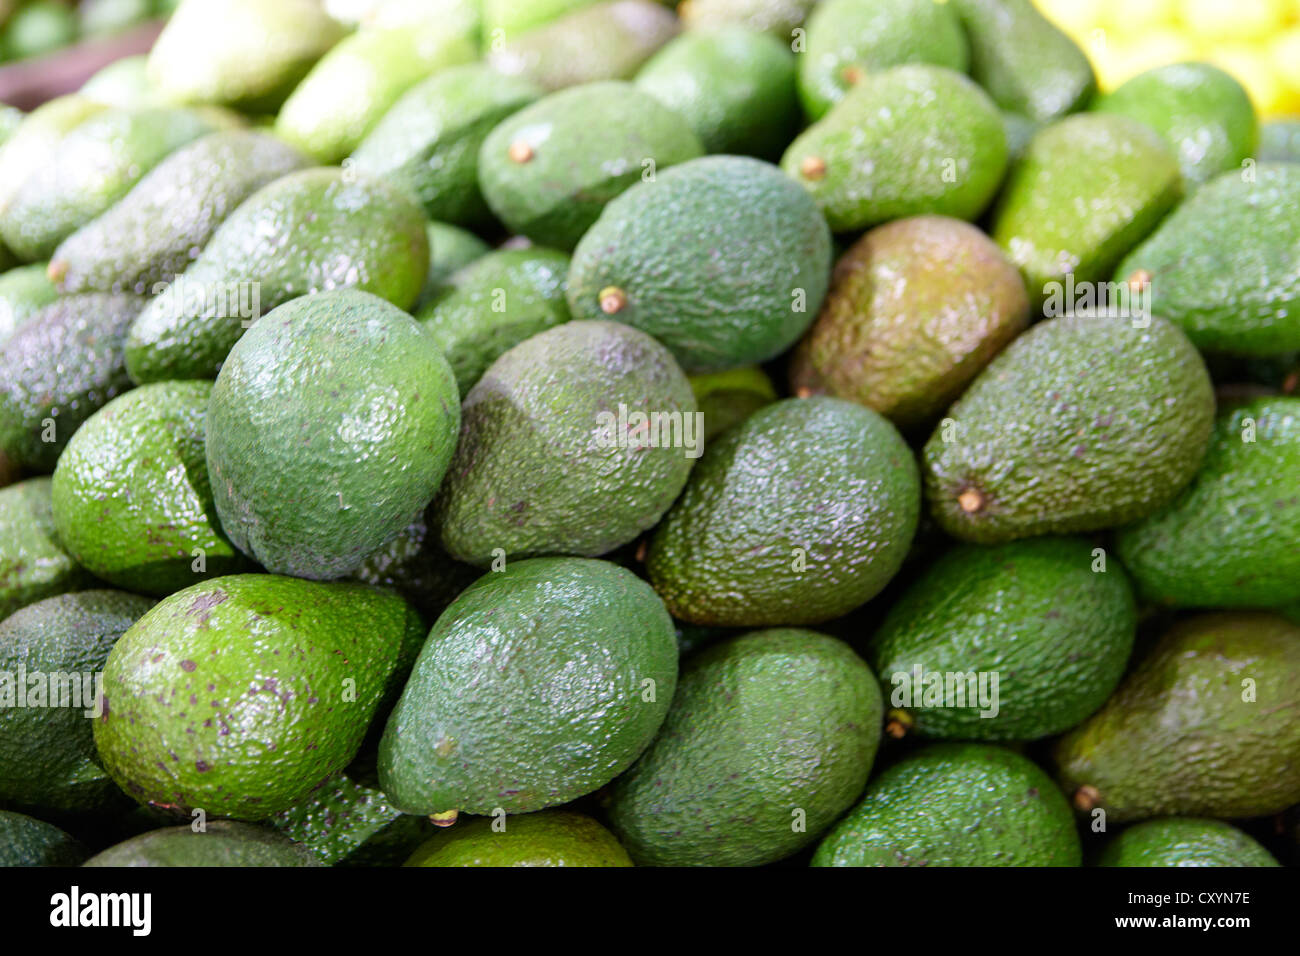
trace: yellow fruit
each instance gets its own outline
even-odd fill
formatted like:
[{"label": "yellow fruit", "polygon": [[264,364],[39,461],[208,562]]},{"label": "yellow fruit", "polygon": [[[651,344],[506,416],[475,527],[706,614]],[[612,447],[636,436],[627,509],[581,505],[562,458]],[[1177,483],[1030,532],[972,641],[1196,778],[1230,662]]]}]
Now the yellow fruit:
[{"label": "yellow fruit", "polygon": [[1283,115],[1292,99],[1287,87],[1266,57],[1257,48],[1246,46],[1223,46],[1207,50],[1207,59],[1230,73],[1239,80],[1248,91],[1258,113],[1263,117]]},{"label": "yellow fruit", "polygon": [[1291,0],[1184,0],[1180,6],[1183,24],[1198,38],[1206,42],[1221,43],[1227,41],[1266,41],[1288,22],[1293,13]]},{"label": "yellow fruit", "polygon": [[1126,0],[1106,10],[1107,16],[1102,25],[1118,37],[1124,39],[1135,38],[1150,32],[1178,28],[1180,0]]},{"label": "yellow fruit", "polygon": [[1294,92],[1300,95],[1300,26],[1295,26],[1275,38],[1270,47],[1270,56],[1274,71],[1280,81]]},{"label": "yellow fruit", "polygon": [[1102,49],[1086,48],[1092,57],[1101,88],[1107,92],[1135,75],[1155,67],[1198,58],[1196,46],[1184,35],[1166,29],[1151,31],[1123,41],[1114,40],[1107,34],[1107,42]]}]

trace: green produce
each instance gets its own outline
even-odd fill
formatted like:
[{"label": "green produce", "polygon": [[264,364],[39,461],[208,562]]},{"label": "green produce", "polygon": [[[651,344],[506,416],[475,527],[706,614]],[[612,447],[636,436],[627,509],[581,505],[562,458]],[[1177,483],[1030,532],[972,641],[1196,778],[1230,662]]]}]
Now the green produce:
[{"label": "green produce", "polygon": [[880,697],[872,672],[843,642],[806,630],[774,629],[732,638],[702,651],[687,664],[663,731],[642,759],[614,785],[610,807],[610,823],[636,863],[663,866],[755,866],[785,858],[816,839],[863,791],[879,743]]},{"label": "green produce", "polygon": [[489,246],[471,232],[453,225],[437,222],[428,222],[426,228],[430,251],[430,262],[424,287],[416,305],[416,313],[422,311],[436,294],[440,294],[445,280],[453,274],[490,251]]},{"label": "green produce", "polygon": [[60,594],[93,586],[93,577],[76,563],[59,539],[52,512],[50,477],[29,479],[0,489],[0,621],[28,604]]},{"label": "green produce", "polygon": [[437,529],[430,526],[426,515],[420,515],[406,528],[366,560],[351,577],[374,586],[393,589],[417,609],[427,623],[435,620],[466,587],[479,577],[481,570],[452,559],[440,546]]},{"label": "green produce", "polygon": [[404,814],[394,807],[383,792],[348,775],[340,774],[310,796],[306,801],[277,815],[271,823],[280,833],[313,852],[322,863],[329,866],[398,866],[433,828],[427,819]]},{"label": "green produce", "polygon": [[1255,157],[1261,162],[1300,162],[1300,119],[1277,119],[1260,124],[1259,130],[1258,146]]},{"label": "green produce", "polygon": [[498,32],[502,35],[511,36],[548,23],[570,12],[592,4],[598,0],[479,0],[482,11],[482,26],[484,35],[490,37]]},{"label": "green produce", "polygon": [[5,25],[0,44],[5,60],[17,60],[39,56],[56,51],[73,43],[77,39],[78,27],[76,15],[66,4],[55,0],[30,0],[17,9]]},{"label": "green produce", "polygon": [[746,419],[755,412],[777,400],[775,389],[769,377],[758,366],[748,366],[737,369],[693,375],[689,379],[704,425],[703,437],[706,444],[732,426]]},{"label": "green produce", "polygon": [[1276,867],[1280,865],[1268,851],[1251,837],[1227,823],[1218,820],[1186,818],[1166,818],[1137,824],[1127,828],[1108,843],[1099,858],[1097,865],[1112,867]]},{"label": "green produce", "polygon": [[405,865],[416,867],[632,867],[628,854],[610,832],[589,817],[560,809],[508,817],[500,820],[484,818],[463,822],[432,837],[418,849]]},{"label": "green produce", "polygon": [[149,75],[147,55],[135,55],[116,60],[101,69],[89,78],[79,90],[79,94],[87,99],[108,107],[130,109],[164,105],[164,97],[153,87]]},{"label": "green produce", "polygon": [[47,264],[37,263],[11,269],[0,275],[0,345],[43,308],[53,303],[58,297],[58,291],[47,275]]},{"label": "green produce", "polygon": [[687,27],[694,29],[736,24],[771,34],[784,41],[789,41],[793,30],[803,24],[810,10],[814,7],[816,0],[683,0],[678,6],[678,13]]},{"label": "green produce", "polygon": [[203,831],[196,832],[191,825],[163,828],[142,834],[107,849],[88,860],[84,865],[91,867],[296,867],[320,865],[309,850],[268,829],[234,821],[217,820],[207,823]]},{"label": "green produce", "polygon": [[1161,508],[1187,486],[1202,464],[1213,426],[1214,400],[1210,378],[1198,353],[1176,327],[1156,316],[1144,322],[1113,316],[1071,315],[1038,324],[1017,339],[982,372],[949,411],[926,444],[923,452],[926,492],[933,517],[946,533],[963,540],[994,544],[1028,536],[1092,531],[1132,522]]},{"label": "green produce", "polygon": [[436,344],[409,315],[373,295],[356,290],[340,290],[299,298],[267,314],[235,345],[212,390],[206,425],[206,454],[216,512],[230,541],[271,572],[323,580],[349,575],[422,512],[433,497],[452,458],[461,418],[454,375]]},{"label": "green produce", "polygon": [[0,867],[78,866],[86,859],[89,853],[83,845],[58,827],[19,813],[0,810]]},{"label": "green produce", "polygon": [[877,595],[899,569],[917,528],[920,495],[915,459],[893,426],[873,411],[835,398],[777,401],[725,432],[706,451],[680,498],[659,525],[650,541],[646,564],[651,580],[676,619],[696,624],[751,627],[783,624],[813,624],[837,618]]}]

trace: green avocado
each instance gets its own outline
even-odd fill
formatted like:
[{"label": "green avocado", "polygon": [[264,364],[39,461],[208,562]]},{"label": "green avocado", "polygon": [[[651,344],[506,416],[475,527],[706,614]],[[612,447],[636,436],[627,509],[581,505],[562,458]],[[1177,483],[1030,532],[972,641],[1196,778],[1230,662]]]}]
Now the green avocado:
[{"label": "green avocado", "polygon": [[433,836],[414,853],[405,865],[415,867],[629,867],[633,864],[626,852],[611,833],[590,817],[564,810],[551,810],[499,818],[482,818],[464,822]]},{"label": "green avocado", "polygon": [[266,828],[227,820],[216,820],[206,824],[202,831],[195,831],[192,824],[149,831],[105,850],[88,860],[84,865],[90,867],[297,867],[321,865],[309,850]]},{"label": "green avocado", "polygon": [[76,93],[53,98],[34,110],[24,118],[0,147],[0,217],[18,196],[22,187],[32,174],[47,167],[52,163],[60,143],[67,134],[90,118],[105,111],[104,105]]},{"label": "green avocado", "polygon": [[767,406],[724,433],[707,449],[678,500],[659,525],[649,543],[645,568],[675,618],[694,624],[749,627],[814,624],[834,619],[858,607],[881,591],[901,566],[917,528],[920,492],[915,458],[894,427],[875,412],[844,400],[826,398],[786,399]]},{"label": "green avocado", "polygon": [[502,570],[487,573],[461,595],[436,622],[386,727],[379,750],[379,781],[395,806],[411,813],[525,813],[563,804],[606,785],[633,763],[655,736],[672,701],[677,679],[677,648],[672,622],[654,590],[629,571],[607,562],[580,558],[540,558],[511,562]]},{"label": "green avocado", "polygon": [[396,595],[354,582],[323,583],[266,574],[227,576],[194,585],[162,600],[115,643],[103,671],[104,714],[94,722],[94,742],[106,770],[139,803],[246,820],[263,820],[300,803],[353,760],[377,711],[394,697],[418,649],[424,629],[415,610]]},{"label": "green avocado", "polygon": [[78,91],[80,95],[107,107],[120,108],[136,108],[164,105],[164,99],[151,83],[149,76],[147,55],[139,54],[121,58],[100,69],[87,80]]},{"label": "green avocado", "polygon": [[719,372],[701,373],[688,377],[705,425],[703,434],[705,445],[726,430],[744,420],[757,411],[776,401],[777,395],[772,381],[762,369],[755,365]]},{"label": "green avocado", "polygon": [[553,21],[574,10],[593,4],[598,0],[479,0],[482,12],[482,31],[488,39],[495,35],[514,36]]},{"label": "green avocado", "polygon": [[678,14],[689,29],[704,29],[729,25],[737,25],[771,34],[786,42],[792,41],[792,32],[803,24],[818,0],[683,0],[678,5]]},{"label": "green avocado", "polygon": [[785,858],[818,838],[861,794],[877,751],[882,707],[875,677],[845,643],[817,632],[776,628],[731,638],[699,652],[684,668],[678,692],[660,735],[642,758],[613,787],[609,809],[611,825],[637,864],[663,866],[757,866]]},{"label": "green avocado", "polygon": [[76,14],[64,3],[53,0],[30,0],[11,12],[4,26],[1,45],[6,60],[18,60],[45,55],[69,46],[77,40],[78,26]]},{"label": "green avocado", "polygon": [[383,792],[346,774],[341,774],[326,783],[303,802],[277,815],[271,822],[276,831],[312,851],[324,865],[346,867],[398,866],[433,829],[426,818],[404,814],[394,807]]},{"label": "green avocado", "polygon": [[19,328],[46,306],[58,299],[59,291],[47,276],[47,263],[36,263],[11,269],[0,275],[0,346]]},{"label": "green avocado", "polygon": [[59,538],[52,511],[51,478],[41,477],[19,482],[0,489],[0,621],[27,605],[48,597],[93,586],[94,578],[73,559]]},{"label": "green avocado", "polygon": [[441,547],[436,527],[431,527],[426,512],[367,559],[351,578],[379,587],[395,590],[417,609],[426,623],[432,623],[461,592],[480,576],[481,570],[452,559]]},{"label": "green avocado", "polygon": [[413,198],[381,181],[339,168],[316,168],[292,173],[266,186],[244,201],[220,226],[196,261],[142,312],[132,327],[126,353],[131,376],[137,383],[186,378],[215,378],[232,347],[252,322],[289,300],[321,291],[353,287],[380,296],[402,309],[411,308],[421,291],[430,265],[425,217]]},{"label": "green avocado", "polygon": [[421,312],[434,296],[441,293],[443,284],[448,277],[490,251],[490,246],[472,232],[453,225],[432,221],[425,224],[430,251],[430,262],[424,286],[415,307],[415,312]]},{"label": "green avocado", "polygon": [[216,511],[226,535],[239,549],[272,572],[324,581],[349,575],[422,512],[433,497],[452,458],[460,423],[459,399],[453,372],[436,344],[409,315],[375,296],[351,288],[299,298],[266,315],[235,345],[212,390],[206,425],[206,456]]},{"label": "green avocado", "polygon": [[1021,336],[985,368],[937,426],[923,451],[926,492],[933,518],[947,534],[962,540],[993,544],[1034,535],[1084,532],[1119,526],[1147,516],[1176,497],[1202,466],[1216,413],[1210,377],[1197,351],[1176,327],[1155,315],[1141,320],[1115,316],[1069,315],[1040,323]]},{"label": "green avocado", "polygon": [[89,851],[78,841],[56,826],[23,814],[0,810],[0,868],[15,867],[58,867],[79,866],[89,855]]},{"label": "green avocado", "polygon": [[1260,125],[1256,158],[1261,162],[1300,162],[1300,118],[1282,118],[1265,122]]},{"label": "green avocado", "polygon": [[640,329],[664,343],[686,370],[693,372],[723,370],[768,361],[798,340],[820,308],[827,290],[832,256],[831,235],[813,200],[774,165],[749,157],[715,156],[688,161],[658,174],[653,181],[639,183],[609,204],[575,249],[566,291],[574,319],[614,319]]},{"label": "green avocado", "polygon": [[1050,778],[1031,761],[1007,749],[979,743],[945,743],[932,745],[891,766],[871,782],[861,803],[820,843],[810,865],[817,867],[918,866],[965,867],[1079,867],[1082,850],[1066,800]]},{"label": "green avocado", "polygon": [[516,346],[496,360],[465,398],[460,440],[435,508],[443,546],[456,559],[485,568],[501,555],[511,558],[563,553],[594,557],[623,546],[654,526],[682,490],[702,445],[694,397],[687,379],[666,349],[650,336],[618,323],[581,321],[559,325]]},{"label": "green avocado", "polygon": [[1121,822],[1163,816],[1251,817],[1281,812],[1300,801],[1300,778],[1293,772],[1300,760],[1300,629],[1277,615],[1257,612],[1201,614],[1178,622],[1160,640],[1100,711],[1059,740],[1054,751],[1062,785],[1081,812],[1104,810],[1107,820]]},{"label": "green avocado", "polygon": [[1125,829],[1107,844],[1097,861],[1097,865],[1111,867],[1276,867],[1280,865],[1274,857],[1255,840],[1235,827],[1223,821],[1191,818],[1165,818],[1140,823]]}]

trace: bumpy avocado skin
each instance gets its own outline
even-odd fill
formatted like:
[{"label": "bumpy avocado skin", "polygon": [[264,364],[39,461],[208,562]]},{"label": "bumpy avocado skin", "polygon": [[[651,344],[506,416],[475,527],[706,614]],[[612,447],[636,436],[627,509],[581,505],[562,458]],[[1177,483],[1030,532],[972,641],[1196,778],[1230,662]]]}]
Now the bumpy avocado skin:
[{"label": "bumpy avocado skin", "polygon": [[1246,817],[1277,813],[1300,801],[1300,780],[1293,770],[1300,762],[1300,717],[1294,704],[1300,696],[1300,629],[1277,615],[1257,612],[1204,614],[1175,623],[1100,711],[1062,738],[1054,748],[1060,782],[1081,810],[1104,809],[1109,820],[1122,822],[1168,815]]},{"label": "bumpy avocado skin", "polygon": [[416,846],[432,832],[433,826],[426,818],[404,814],[393,805],[382,791],[347,774],[340,774],[311,795],[308,799],[274,817],[271,823],[277,831],[311,851],[324,865],[344,867],[396,866],[402,863]]},{"label": "bumpy avocado skin", "polygon": [[29,478],[0,490],[0,621],[26,605],[63,593],[77,591],[93,586],[94,577],[74,560],[60,540],[53,515],[50,477]]},{"label": "bumpy avocado skin", "polygon": [[448,608],[435,624],[385,730],[379,750],[379,781],[394,805],[409,813],[431,814],[455,810],[472,814],[525,813],[563,804],[605,785],[632,764],[654,738],[672,701],[677,679],[677,646],[672,622],[655,592],[632,573],[608,562],[578,558],[542,558],[509,562],[504,570],[486,573]]},{"label": "bumpy avocado skin", "polygon": [[875,678],[848,646],[831,637],[806,630],[773,629],[729,639],[694,655],[684,670],[676,699],[660,734],[646,754],[612,789],[610,823],[637,864],[665,866],[757,866],[784,858],[816,839],[863,791],[880,739],[881,700]]},{"label": "bumpy avocado skin", "polygon": [[777,401],[722,434],[705,452],[680,498],[654,532],[647,555],[648,574],[676,618],[696,624],[752,627],[813,624],[837,618],[877,595],[899,569],[917,528],[920,485],[914,456],[892,425],[873,411],[835,398]]},{"label": "bumpy avocado skin", "polygon": [[1143,329],[1133,319],[1113,316],[1070,315],[1040,323],[1018,338],[979,375],[939,424],[923,451],[926,491],[933,517],[947,533],[964,541],[997,543],[1034,535],[1091,531],[1125,524],[1154,512],[1184,489],[1202,464],[1212,431],[1215,407],[1211,382],[1201,357],[1179,329],[1155,315]]},{"label": "bumpy avocado skin", "polygon": [[89,852],[81,843],[59,828],[24,814],[0,810],[0,868],[17,867],[78,866],[89,856]]},{"label": "bumpy avocado skin", "polygon": [[227,820],[217,820],[206,824],[206,830],[197,832],[189,825],[159,829],[139,835],[99,853],[83,864],[88,867],[297,867],[321,865],[309,850],[266,828]]},{"label": "bumpy avocado skin", "polygon": [[915,866],[1070,867],[1081,865],[1081,848],[1068,803],[1049,777],[1031,761],[1009,750],[978,743],[944,743],[931,746],[890,767],[872,781],[861,803],[821,842],[810,864],[815,867]]},{"label": "bumpy avocado skin", "polygon": [[1110,867],[1279,867],[1278,861],[1259,843],[1232,825],[1218,820],[1190,818],[1167,818],[1143,822],[1125,829],[1110,841],[1100,855],[1096,865]]},{"label": "bumpy avocado skin", "polygon": [[415,867],[629,867],[633,865],[627,853],[611,833],[594,820],[581,814],[558,810],[505,817],[498,826],[496,818],[483,818],[466,821],[433,836],[414,853],[405,865]]}]

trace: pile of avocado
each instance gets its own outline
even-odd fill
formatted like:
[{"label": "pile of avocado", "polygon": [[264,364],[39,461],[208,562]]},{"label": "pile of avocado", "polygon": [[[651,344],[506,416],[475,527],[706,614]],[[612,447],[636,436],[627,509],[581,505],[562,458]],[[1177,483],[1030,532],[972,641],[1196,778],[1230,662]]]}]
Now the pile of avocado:
[{"label": "pile of avocado", "polygon": [[416,0],[183,0],[152,50],[7,123],[0,167],[0,865],[187,866],[1269,866],[1300,861],[1300,143],[1296,122],[1261,123],[1237,80],[1202,63],[1157,67],[1102,96],[1085,54],[1023,0]]}]

